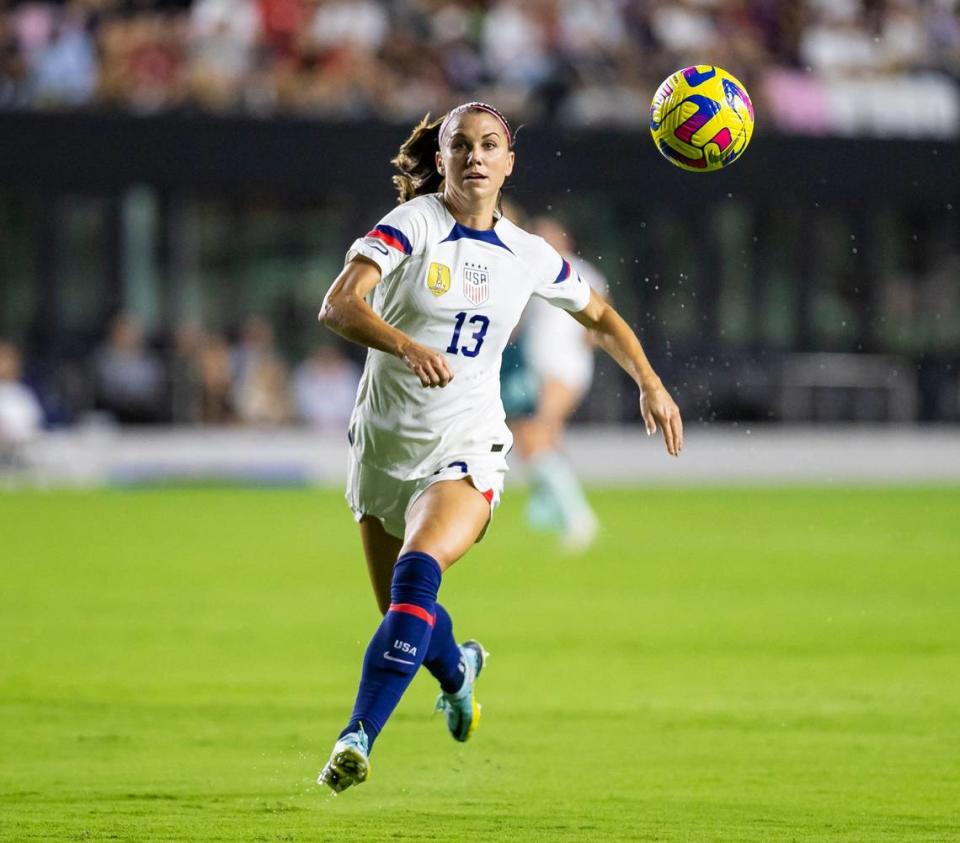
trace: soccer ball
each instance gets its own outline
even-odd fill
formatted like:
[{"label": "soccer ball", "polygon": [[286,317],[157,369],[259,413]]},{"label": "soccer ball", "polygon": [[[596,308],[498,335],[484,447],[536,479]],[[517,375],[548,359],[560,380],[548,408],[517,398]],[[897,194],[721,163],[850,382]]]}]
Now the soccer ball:
[{"label": "soccer ball", "polygon": [[651,103],[650,124],[651,133],[659,151],[672,163],[686,170],[697,172],[717,170],[727,166],[741,156],[750,141],[754,125],[754,109],[743,85],[733,76],[719,67],[698,65],[678,70],[660,85]]}]

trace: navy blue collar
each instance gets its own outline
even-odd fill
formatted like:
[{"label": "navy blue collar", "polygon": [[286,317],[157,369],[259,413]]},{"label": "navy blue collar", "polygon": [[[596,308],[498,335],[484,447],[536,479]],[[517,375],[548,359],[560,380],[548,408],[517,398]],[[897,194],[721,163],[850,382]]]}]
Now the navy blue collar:
[{"label": "navy blue collar", "polygon": [[513,254],[511,249],[501,240],[494,229],[482,230],[473,229],[465,226],[455,221],[453,227],[448,235],[442,242],[450,242],[462,239],[469,239],[481,241],[505,249]]}]

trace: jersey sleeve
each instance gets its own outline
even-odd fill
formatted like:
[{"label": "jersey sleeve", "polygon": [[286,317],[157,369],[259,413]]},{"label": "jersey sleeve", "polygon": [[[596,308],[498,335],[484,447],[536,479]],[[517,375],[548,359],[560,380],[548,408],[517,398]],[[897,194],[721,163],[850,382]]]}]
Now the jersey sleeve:
[{"label": "jersey sleeve", "polygon": [[541,253],[537,262],[537,283],[533,294],[569,311],[576,312],[583,310],[590,301],[591,288],[572,267],[569,261],[565,259],[545,241],[541,241]]},{"label": "jersey sleeve", "polygon": [[358,256],[364,257],[377,265],[381,271],[381,277],[385,277],[399,267],[409,256],[423,251],[426,241],[426,228],[427,224],[423,210],[414,206],[411,201],[393,209],[375,226],[363,236],[354,241],[345,257],[345,263]]}]

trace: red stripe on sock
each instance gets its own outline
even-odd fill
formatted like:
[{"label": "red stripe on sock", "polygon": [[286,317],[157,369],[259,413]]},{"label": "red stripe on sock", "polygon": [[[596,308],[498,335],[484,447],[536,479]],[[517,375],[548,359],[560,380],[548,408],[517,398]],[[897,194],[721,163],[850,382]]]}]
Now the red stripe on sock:
[{"label": "red stripe on sock", "polygon": [[399,603],[390,605],[388,611],[394,611],[401,612],[413,615],[428,623],[431,628],[435,623],[435,617],[429,613],[423,608],[414,604]]}]

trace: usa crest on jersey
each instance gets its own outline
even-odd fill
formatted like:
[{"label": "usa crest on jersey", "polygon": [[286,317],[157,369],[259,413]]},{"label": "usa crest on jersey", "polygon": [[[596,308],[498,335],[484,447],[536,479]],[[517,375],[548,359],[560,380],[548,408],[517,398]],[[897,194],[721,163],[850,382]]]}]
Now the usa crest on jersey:
[{"label": "usa crest on jersey", "polygon": [[474,305],[479,305],[485,302],[489,297],[489,272],[487,267],[476,264],[466,263],[463,272],[463,291],[466,298]]}]

